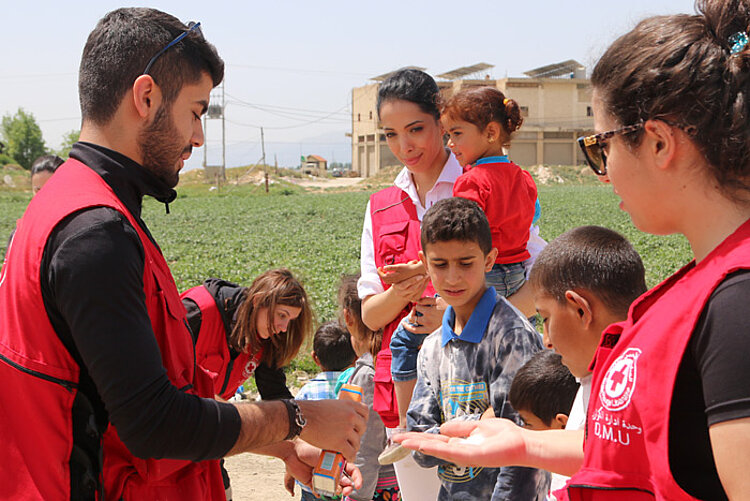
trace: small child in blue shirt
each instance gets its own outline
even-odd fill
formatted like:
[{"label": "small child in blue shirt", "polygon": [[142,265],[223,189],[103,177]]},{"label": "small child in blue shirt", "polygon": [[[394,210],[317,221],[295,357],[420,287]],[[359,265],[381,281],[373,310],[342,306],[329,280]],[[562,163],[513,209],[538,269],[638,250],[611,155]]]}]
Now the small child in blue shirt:
[{"label": "small child in blue shirt", "polygon": [[[440,200],[427,211],[422,221],[420,258],[425,264],[435,289],[448,306],[444,314],[442,327],[428,336],[419,352],[417,363],[417,381],[407,415],[407,426],[410,431],[438,433],[440,425],[451,420],[478,420],[489,408],[494,416],[521,421],[508,399],[511,383],[518,369],[536,353],[543,349],[541,337],[522,314],[485,282],[485,273],[493,268],[497,251],[493,248],[489,225],[483,212],[475,202],[460,197]],[[536,469],[516,467],[493,468],[463,467],[424,454],[414,453],[414,459],[423,467],[438,467],[438,475],[442,484],[438,499],[530,500],[544,499],[548,485],[544,473]]]},{"label": "small child in blue shirt", "polygon": [[[295,400],[311,400],[332,399],[336,398],[335,388],[337,380],[343,370],[353,365],[357,357],[352,347],[348,330],[338,322],[328,322],[321,325],[314,334],[312,358],[322,371],[304,385],[295,396]],[[326,498],[316,498],[310,489],[306,486],[299,484],[302,491],[301,501],[319,501]]]}]

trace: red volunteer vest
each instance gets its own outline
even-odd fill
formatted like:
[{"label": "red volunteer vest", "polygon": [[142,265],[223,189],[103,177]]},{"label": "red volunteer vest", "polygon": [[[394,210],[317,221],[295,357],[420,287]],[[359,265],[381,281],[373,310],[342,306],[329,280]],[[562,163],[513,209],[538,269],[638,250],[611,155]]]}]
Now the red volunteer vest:
[{"label": "red volunteer vest", "polygon": [[[160,251],[143,232],[131,214],[101,177],[82,163],[71,159],[59,168],[55,175],[31,202],[18,227],[0,276],[0,377],[3,383],[0,393],[0,439],[4,468],[0,468],[0,499],[70,499],[70,481],[69,460],[73,443],[71,410],[79,379],[79,367],[61,342],[44,311],[40,281],[40,265],[45,244],[52,230],[67,216],[81,209],[97,206],[111,207],[124,215],[139,235],[145,254],[143,282],[146,304],[164,365],[172,384],[193,393],[210,396],[210,387],[194,371],[192,339],[186,326],[185,314],[169,269]],[[134,457],[119,439],[111,424],[102,439],[104,455],[103,483],[107,499],[224,499],[224,491],[217,460],[198,463],[173,460],[145,460]]]},{"label": "red volunteer vest", "polygon": [[[418,253],[421,249],[420,222],[417,216],[416,206],[405,192],[394,186],[375,193],[370,197],[370,205],[375,263],[378,268],[386,265],[404,263],[418,258]],[[382,344],[375,360],[374,391],[373,409],[378,412],[385,426],[391,428],[397,427],[399,422],[397,405],[391,375],[391,363],[390,340],[399,323],[410,311],[412,305],[408,305],[384,328]],[[430,282],[424,292],[425,296],[433,296],[435,292]],[[388,289],[390,285],[383,283],[384,288]]]},{"label": "red volunteer vest", "polygon": [[227,330],[222,318],[219,308],[222,307],[204,286],[200,285],[184,292],[180,298],[189,298],[195,302],[201,311],[201,324],[199,333],[193,333],[198,336],[195,348],[197,365],[209,376],[213,384],[214,394],[226,399],[232,397],[239,386],[252,375],[259,364],[262,356],[262,350],[252,355],[242,352],[232,361],[229,349],[228,338],[230,334]]},{"label": "red volunteer vest", "polygon": [[569,499],[574,501],[603,500],[690,500],[695,499],[680,488],[671,474],[669,463],[669,412],[678,368],[701,313],[713,291],[727,275],[737,270],[750,268],[750,219],[723,242],[696,266],[694,261],[641,297],[633,304],[627,321],[610,326],[605,332],[596,356],[587,421],[584,465],[567,483]]}]

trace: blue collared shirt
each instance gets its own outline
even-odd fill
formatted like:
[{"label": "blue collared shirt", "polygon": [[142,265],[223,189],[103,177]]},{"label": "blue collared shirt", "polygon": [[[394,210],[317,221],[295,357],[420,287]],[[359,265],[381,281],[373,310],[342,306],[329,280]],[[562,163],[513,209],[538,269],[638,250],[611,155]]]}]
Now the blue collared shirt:
[{"label": "blue collared shirt", "polygon": [[447,343],[453,339],[474,343],[479,343],[482,339],[497,302],[497,293],[493,287],[488,287],[477,304],[463,330],[460,335],[455,334],[453,328],[455,324],[455,310],[449,305],[443,316],[442,327],[442,341],[441,346],[444,347]]},{"label": "blue collared shirt", "polygon": [[509,157],[504,155],[505,156],[494,156],[482,158],[476,161],[474,165],[479,165],[489,163],[509,163]]}]

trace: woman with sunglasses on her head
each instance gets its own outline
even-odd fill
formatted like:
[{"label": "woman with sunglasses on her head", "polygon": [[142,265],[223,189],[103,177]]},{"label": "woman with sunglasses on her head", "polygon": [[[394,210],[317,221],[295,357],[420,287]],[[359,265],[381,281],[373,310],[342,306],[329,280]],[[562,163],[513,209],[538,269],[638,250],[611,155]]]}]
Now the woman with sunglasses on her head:
[{"label": "woman with sunglasses on her head", "polygon": [[591,166],[621,199],[620,205],[640,230],[655,234],[681,233],[689,240],[695,260],[634,302],[627,321],[605,329],[595,362],[583,458],[579,442],[550,441],[550,435],[522,431],[499,422],[441,430],[451,436],[467,436],[471,431],[487,437],[480,446],[459,441],[435,442],[421,436],[404,444],[454,460],[471,458],[470,464],[519,464],[575,473],[559,498],[577,500],[622,499],[746,499],[750,490],[750,376],[747,298],[750,292],[750,0],[698,0],[698,14],[652,17],[641,22],[634,30],[618,39],[604,54],[591,75],[596,135],[580,140]]}]

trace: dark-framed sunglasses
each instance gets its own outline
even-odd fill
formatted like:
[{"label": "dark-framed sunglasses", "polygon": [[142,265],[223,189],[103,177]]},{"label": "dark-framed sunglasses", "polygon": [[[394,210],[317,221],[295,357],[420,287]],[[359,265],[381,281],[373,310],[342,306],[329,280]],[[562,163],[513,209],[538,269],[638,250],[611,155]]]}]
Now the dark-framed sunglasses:
[{"label": "dark-framed sunglasses", "polygon": [[202,38],[204,37],[200,28],[201,24],[200,22],[189,22],[187,26],[189,28],[169,43],[162,49],[153,56],[149,61],[147,65],[142,74],[145,75],[149,73],[149,71],[156,60],[170,48],[177,44],[192,32],[195,31]]},{"label": "dark-framed sunglasses", "polygon": [[577,141],[586,159],[588,164],[595,173],[601,176],[606,175],[607,171],[606,162],[606,155],[604,151],[606,141],[618,134],[625,134],[633,132],[643,127],[645,122],[640,122],[635,124],[622,127],[614,130],[592,135],[580,137]]}]

